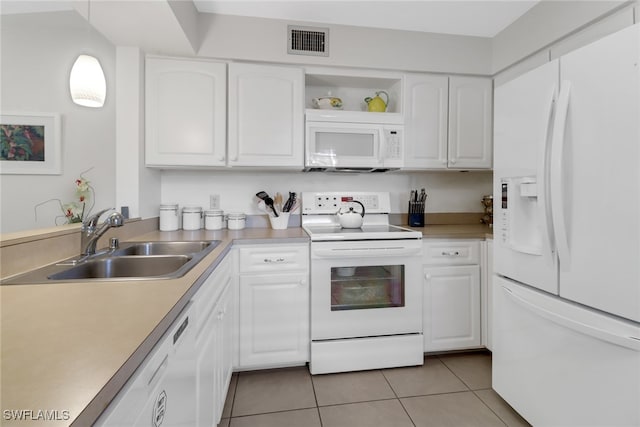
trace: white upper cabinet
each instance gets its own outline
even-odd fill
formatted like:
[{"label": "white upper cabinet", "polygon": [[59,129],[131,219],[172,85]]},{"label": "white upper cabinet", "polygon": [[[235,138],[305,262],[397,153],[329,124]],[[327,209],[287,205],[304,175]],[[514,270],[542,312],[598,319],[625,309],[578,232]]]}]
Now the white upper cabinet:
[{"label": "white upper cabinet", "polygon": [[230,63],[229,68],[229,157],[228,166],[280,167],[303,168],[304,134],[304,69],[292,67],[237,63]]},{"label": "white upper cabinet", "polygon": [[405,78],[405,90],[404,105],[405,117],[405,168],[410,169],[447,169],[447,117],[448,95],[448,77],[439,75],[407,74]]},{"label": "white upper cabinet", "polygon": [[455,169],[490,169],[492,165],[492,83],[490,78],[433,75],[427,74],[406,74],[404,92],[405,138],[405,168],[410,170]]},{"label": "white upper cabinet", "polygon": [[449,80],[449,143],[448,164],[449,168],[462,169],[487,169],[492,167],[492,82],[490,78],[452,76]]},{"label": "white upper cabinet", "polygon": [[225,153],[226,141],[226,63],[189,59],[154,57],[147,57],[146,62],[145,120],[146,126],[145,146],[146,150],[145,162],[147,166],[198,167],[225,166],[226,158]]}]

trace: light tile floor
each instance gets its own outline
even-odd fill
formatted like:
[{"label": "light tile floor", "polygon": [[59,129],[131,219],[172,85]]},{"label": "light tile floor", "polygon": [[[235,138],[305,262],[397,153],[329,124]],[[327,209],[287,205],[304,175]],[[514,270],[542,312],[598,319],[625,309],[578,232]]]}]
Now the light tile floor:
[{"label": "light tile floor", "polygon": [[491,387],[491,354],[486,352],[426,356],[424,366],[311,376],[305,367],[239,373],[233,375],[220,427],[226,427],[412,427],[431,426],[438,427],[529,426]]}]

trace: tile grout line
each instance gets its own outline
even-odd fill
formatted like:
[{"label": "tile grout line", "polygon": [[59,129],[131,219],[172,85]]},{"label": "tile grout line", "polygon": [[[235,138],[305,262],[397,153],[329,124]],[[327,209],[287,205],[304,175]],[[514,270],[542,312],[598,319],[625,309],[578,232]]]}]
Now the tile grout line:
[{"label": "tile grout line", "polygon": [[[508,427],[508,425],[505,420],[502,419],[499,414],[495,411],[481,398],[477,395],[476,390],[472,390],[473,394],[493,413],[494,413],[499,420],[507,427]],[[488,390],[486,389],[480,389],[477,391],[484,390]]]},{"label": "tile grout line", "polygon": [[[468,388],[468,391],[472,392],[477,399],[485,406],[506,426],[507,426],[506,422],[488,405],[476,394],[476,390],[473,389],[460,377],[437,355],[438,360],[457,378]],[[477,389],[480,390],[487,390],[486,389]],[[489,389],[493,389],[490,386]]]},{"label": "tile grout line", "polygon": [[459,376],[438,356],[437,357],[437,358],[456,378],[462,382],[468,390],[466,391],[473,391],[469,385]]},{"label": "tile grout line", "polygon": [[315,384],[313,380],[313,376],[310,372],[310,368],[308,364],[307,363],[307,368],[309,375],[314,395],[314,399],[316,404],[316,409],[318,416],[319,421],[320,423],[320,427],[323,427],[323,423],[321,415],[319,410],[319,406],[318,402],[317,395],[315,388]]},{"label": "tile grout line", "polygon": [[[397,400],[401,406],[411,422],[414,427],[416,427],[416,425],[414,421],[401,400],[396,391],[393,387],[389,380],[384,373],[384,369],[382,369],[378,371],[380,372],[390,388],[394,394]],[[423,362],[424,364],[424,360],[423,358]]]},{"label": "tile grout line", "polygon": [[[231,424],[231,418],[233,418],[233,410],[235,405],[235,401],[237,396],[237,393],[238,385],[240,381],[240,372],[236,372],[236,380],[233,392],[233,396],[231,404],[230,412],[229,417],[230,423],[228,424]],[[223,412],[224,410],[224,405],[223,407]]]}]

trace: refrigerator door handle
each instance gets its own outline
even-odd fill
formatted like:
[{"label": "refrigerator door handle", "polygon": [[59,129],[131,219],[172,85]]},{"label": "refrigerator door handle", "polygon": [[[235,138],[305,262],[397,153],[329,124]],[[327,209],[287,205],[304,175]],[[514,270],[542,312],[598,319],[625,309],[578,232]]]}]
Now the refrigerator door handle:
[{"label": "refrigerator door handle", "polygon": [[551,209],[550,188],[550,167],[549,162],[551,150],[551,144],[553,133],[553,127],[557,98],[557,93],[555,88],[550,97],[547,124],[545,131],[545,138],[538,168],[538,174],[542,179],[538,178],[539,191],[542,192],[542,197],[539,197],[540,210],[539,213],[545,224],[545,235],[550,252],[542,255],[547,258],[550,265],[554,265],[553,257],[556,251]]},{"label": "refrigerator door handle", "polygon": [[560,268],[565,269],[569,267],[570,258],[567,229],[566,225],[564,207],[564,185],[562,173],[564,147],[565,143],[565,132],[569,105],[571,86],[571,82],[566,80],[561,82],[561,89],[559,95],[557,108],[555,113],[554,126],[551,141],[550,175],[551,216],[555,239],[555,244],[558,254]]},{"label": "refrigerator door handle", "polygon": [[[557,312],[549,310],[531,301],[525,295],[519,295],[508,287],[502,286],[502,289],[507,296],[519,305],[533,313],[557,324],[561,326],[592,337],[638,352],[640,352],[640,337],[625,335],[621,335],[615,332],[606,330],[596,325],[591,324],[566,316],[562,315]],[[563,305],[569,306],[569,303],[562,302]]]}]

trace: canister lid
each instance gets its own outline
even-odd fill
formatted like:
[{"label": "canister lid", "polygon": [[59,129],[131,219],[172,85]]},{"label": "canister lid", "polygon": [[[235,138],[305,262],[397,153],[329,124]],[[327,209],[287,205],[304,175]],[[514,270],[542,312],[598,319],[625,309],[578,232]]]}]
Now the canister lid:
[{"label": "canister lid", "polygon": [[184,207],[183,208],[183,213],[200,213],[202,212],[202,208],[198,206],[186,206]]},{"label": "canister lid", "polygon": [[227,214],[227,218],[230,220],[237,220],[246,219],[246,214],[241,212],[231,212]]},{"label": "canister lid", "polygon": [[160,204],[160,210],[177,210],[178,208],[178,204],[174,204],[168,203],[170,204]]},{"label": "canister lid", "polygon": [[205,216],[221,216],[224,214],[223,210],[219,209],[214,209],[210,210],[206,210],[205,212]]}]

